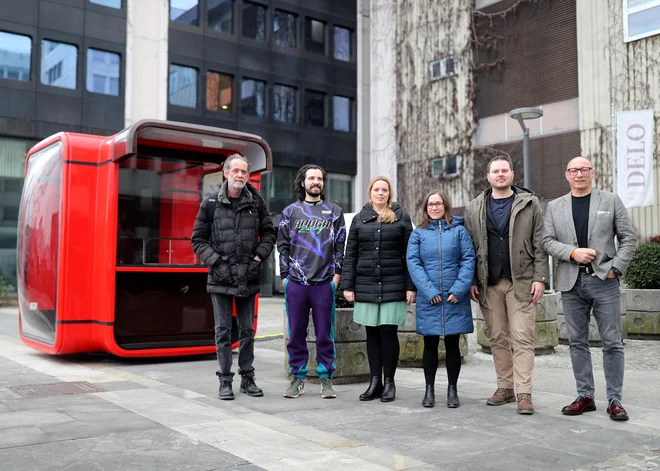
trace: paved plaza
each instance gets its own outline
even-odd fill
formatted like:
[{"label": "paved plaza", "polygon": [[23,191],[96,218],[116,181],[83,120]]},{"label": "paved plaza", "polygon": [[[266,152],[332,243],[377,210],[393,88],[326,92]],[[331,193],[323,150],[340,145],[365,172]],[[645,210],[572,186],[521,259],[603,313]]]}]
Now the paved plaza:
[{"label": "paved plaza", "polygon": [[[292,400],[281,397],[289,382],[284,369],[284,342],[281,337],[283,298],[261,299],[259,337],[255,353],[256,381],[266,394],[260,399],[238,394],[238,383],[234,382],[235,401],[218,401],[214,357],[127,360],[103,355],[84,355],[62,358],[41,354],[24,345],[17,336],[17,308],[0,308],[0,469],[16,471],[53,470],[240,470],[543,470],[660,469],[660,341],[626,340],[626,376],[623,403],[632,418],[623,424],[611,421],[606,413],[602,359],[599,349],[593,350],[597,390],[597,411],[576,417],[561,416],[560,409],[575,397],[568,347],[558,346],[555,354],[536,357],[534,393],[535,416],[516,415],[516,404],[488,408],[484,401],[496,388],[492,358],[481,351],[472,334],[459,382],[460,409],[447,409],[443,404],[446,382],[443,366],[439,371],[436,388],[438,403],[434,409],[421,408],[425,380],[421,369],[406,368],[396,371],[397,397],[393,403],[357,401],[367,384],[336,385],[337,399],[321,399],[319,385],[307,383],[305,395]],[[20,394],[29,385],[55,384],[86,381],[90,386],[79,394],[29,398]]]}]

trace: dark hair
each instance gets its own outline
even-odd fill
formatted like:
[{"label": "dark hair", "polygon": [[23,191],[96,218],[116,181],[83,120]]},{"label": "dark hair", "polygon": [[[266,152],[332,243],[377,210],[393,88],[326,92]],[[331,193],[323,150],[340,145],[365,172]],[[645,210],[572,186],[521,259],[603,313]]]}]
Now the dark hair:
[{"label": "dark hair", "polygon": [[325,191],[327,182],[327,175],[324,169],[319,166],[312,164],[307,164],[300,168],[297,174],[296,178],[294,182],[294,193],[300,201],[304,201],[306,197],[306,193],[304,183],[306,176],[307,171],[313,169],[320,170],[322,174],[323,178],[323,188],[320,196],[322,200],[326,200],[326,195]]},{"label": "dark hair", "polygon": [[500,154],[492,158],[488,163],[487,168],[487,172],[489,173],[490,172],[491,164],[496,161],[504,161],[508,162],[511,172],[514,169],[512,160],[509,156],[504,154]]},{"label": "dark hair", "polygon": [[442,200],[444,208],[444,218],[447,224],[451,224],[453,218],[451,210],[451,204],[450,200],[446,194],[440,191],[434,191],[426,195],[424,200],[423,207],[422,217],[417,227],[428,227],[430,219],[428,212],[428,202],[431,196],[436,195],[440,196]]}]

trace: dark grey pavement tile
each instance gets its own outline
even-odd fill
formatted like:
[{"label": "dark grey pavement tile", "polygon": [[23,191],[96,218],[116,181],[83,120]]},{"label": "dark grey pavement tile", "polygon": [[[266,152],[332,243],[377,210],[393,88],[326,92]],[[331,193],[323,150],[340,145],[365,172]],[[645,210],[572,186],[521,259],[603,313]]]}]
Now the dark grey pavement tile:
[{"label": "dark grey pavement tile", "polygon": [[[3,455],[1,449],[10,449],[21,446],[42,443],[49,441],[48,435],[35,426],[26,425],[9,428],[0,429],[0,457]],[[12,469],[8,468],[0,467],[2,469]],[[3,462],[1,458],[0,459],[0,463]]]}]

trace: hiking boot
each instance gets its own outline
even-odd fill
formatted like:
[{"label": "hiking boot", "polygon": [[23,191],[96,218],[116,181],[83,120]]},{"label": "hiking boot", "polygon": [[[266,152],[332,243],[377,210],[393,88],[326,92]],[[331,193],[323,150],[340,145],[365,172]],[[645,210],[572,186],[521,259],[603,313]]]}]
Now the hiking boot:
[{"label": "hiking boot", "polygon": [[251,397],[259,397],[263,396],[263,392],[256,384],[253,376],[244,376],[241,381],[240,390],[241,393],[244,393]]},{"label": "hiking boot", "polygon": [[296,377],[291,381],[289,388],[285,391],[284,396],[286,398],[295,398],[299,397],[299,395],[304,393],[304,380],[300,378]]},{"label": "hiking boot", "polygon": [[330,378],[322,378],[321,381],[321,397],[324,398],[336,398],[336,393],[333,387],[332,382]]},{"label": "hiking boot", "polygon": [[531,394],[527,393],[519,393],[517,395],[518,407],[518,411],[517,409],[518,414],[527,415],[533,415],[535,411],[533,405],[531,401]]},{"label": "hiking boot", "polygon": [[611,419],[617,421],[627,421],[629,418],[626,411],[623,407],[618,399],[610,399],[609,404],[607,409],[607,413],[609,414]]},{"label": "hiking boot", "polygon": [[496,406],[503,405],[507,403],[515,402],[514,390],[505,388],[498,388],[492,397],[488,398],[486,402],[487,405]]},{"label": "hiking boot", "polygon": [[232,388],[232,381],[228,380],[221,380],[219,388],[219,399],[224,400],[233,400],[234,396]]}]

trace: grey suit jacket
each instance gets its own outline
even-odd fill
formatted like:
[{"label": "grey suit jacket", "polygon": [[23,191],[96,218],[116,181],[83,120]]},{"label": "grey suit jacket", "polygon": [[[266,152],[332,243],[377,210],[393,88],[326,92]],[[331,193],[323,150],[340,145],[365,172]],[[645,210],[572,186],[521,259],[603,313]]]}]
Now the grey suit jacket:
[{"label": "grey suit jacket", "polygon": [[[596,256],[592,264],[595,274],[604,281],[613,266],[624,273],[637,246],[637,239],[629,221],[627,211],[618,195],[597,189],[592,189],[589,213],[588,238],[589,248],[596,250]],[[547,207],[544,218],[544,234],[541,247],[550,255],[558,260],[557,289],[561,291],[568,291],[572,289],[578,277],[578,264],[571,260],[570,256],[574,249],[579,248],[572,213],[572,195],[568,194],[550,202]],[[618,251],[615,245],[615,236],[619,242]]]}]

